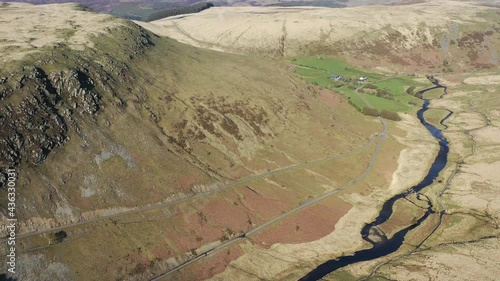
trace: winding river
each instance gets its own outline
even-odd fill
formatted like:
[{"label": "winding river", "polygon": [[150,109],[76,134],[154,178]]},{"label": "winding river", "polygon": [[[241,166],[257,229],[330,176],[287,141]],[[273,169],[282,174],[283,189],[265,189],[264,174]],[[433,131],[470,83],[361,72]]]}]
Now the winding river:
[{"label": "winding river", "polygon": [[[358,251],[351,255],[342,256],[335,259],[327,261],[316,268],[300,279],[301,281],[318,280],[340,268],[358,262],[372,260],[389,254],[398,250],[403,243],[406,234],[411,230],[417,227],[431,215],[434,213],[432,202],[428,197],[418,192],[432,184],[437,177],[440,171],[446,166],[449,149],[448,144],[448,140],[442,135],[442,131],[427,122],[424,117],[424,113],[428,108],[430,100],[424,99],[423,106],[417,113],[418,119],[439,143],[439,151],[427,174],[421,182],[402,193],[394,196],[384,203],[380,212],[374,221],[367,224],[362,228],[361,235],[363,239],[371,243],[374,247]],[[380,231],[378,227],[389,219],[393,212],[393,207],[396,201],[406,197],[415,192],[418,200],[427,202],[426,212],[416,221],[412,224],[396,233],[389,239]],[[434,87],[420,91],[421,95],[432,89],[443,88],[443,95],[439,98],[446,94],[446,87],[442,86],[436,81]],[[451,111],[446,117],[441,120],[441,125],[451,115]]]}]

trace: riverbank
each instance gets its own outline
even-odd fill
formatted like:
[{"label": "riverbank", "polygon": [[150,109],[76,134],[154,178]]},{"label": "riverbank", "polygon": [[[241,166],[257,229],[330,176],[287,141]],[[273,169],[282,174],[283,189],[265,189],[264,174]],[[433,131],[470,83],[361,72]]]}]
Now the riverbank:
[{"label": "riverbank", "polygon": [[[448,87],[448,94],[443,99],[431,101],[430,107],[441,110],[453,109],[454,113],[443,123],[448,127],[443,134],[449,141],[449,162],[434,184],[423,191],[432,201],[436,212],[422,225],[407,235],[404,245],[395,253],[373,261],[363,262],[346,267],[328,276],[325,280],[339,280],[347,275],[359,280],[367,277],[412,280],[496,280],[500,273],[499,255],[500,249],[499,231],[500,201],[498,192],[500,188],[500,180],[496,171],[500,170],[500,110],[500,101],[494,97],[500,88],[499,84],[468,85],[462,81],[483,81],[480,74],[467,74],[462,76],[452,75],[440,78]],[[486,82],[492,80],[486,77]]]}]

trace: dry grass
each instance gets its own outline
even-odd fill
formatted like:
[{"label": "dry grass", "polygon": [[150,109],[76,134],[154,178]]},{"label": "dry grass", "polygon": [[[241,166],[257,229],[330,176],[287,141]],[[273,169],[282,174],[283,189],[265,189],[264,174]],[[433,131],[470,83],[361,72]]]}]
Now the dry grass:
[{"label": "dry grass", "polygon": [[[213,189],[239,178],[348,151],[362,144],[381,127],[379,123],[361,116],[337,95],[308,85],[287,71],[285,64],[195,48],[160,38],[154,38],[155,47],[142,54],[116,54],[117,57],[136,57],[125,61],[129,68],[122,73],[129,79],[114,83],[115,96],[107,92],[103,97],[104,111],[95,119],[82,121],[81,134],[73,132],[65,146],[53,152],[41,167],[23,167],[19,184],[24,204],[20,209],[21,231],[34,230],[171,200],[177,196]],[[75,280],[147,279],[180,263],[197,251],[206,250],[229,238],[296,206],[311,196],[316,196],[349,182],[363,171],[372,151],[372,147],[350,157],[253,181],[196,201],[70,228],[64,244],[49,246],[45,235],[24,239],[19,254],[25,260],[43,260],[30,266],[37,272],[45,272],[45,267],[69,268]],[[265,279],[288,279],[300,276],[324,260],[368,246],[358,234],[366,221],[376,216],[379,207],[385,200],[418,182],[427,171],[437,149],[436,143],[413,115],[402,115],[403,121],[389,124],[391,137],[385,144],[372,172],[364,181],[313,209],[274,226],[264,235],[265,247],[253,242],[240,243],[215,257],[192,265],[179,273],[187,279],[214,275],[213,280],[249,280],[248,272]],[[172,18],[143,26],[186,42],[215,49],[234,50],[266,48],[272,52],[293,52],[303,42],[322,40],[327,44],[352,36],[359,36],[391,24],[408,38],[405,49],[419,44],[405,27],[425,21],[428,26],[439,28],[450,21],[477,22],[476,13],[487,8],[473,8],[466,3],[433,4],[396,7],[348,8],[341,11],[316,8],[215,8],[196,15]],[[458,113],[448,123],[452,160],[441,177],[445,177],[459,158],[475,152],[465,163],[443,198],[451,217],[444,220],[443,229],[454,230],[429,241],[429,246],[462,238],[470,239],[497,232],[486,214],[497,217],[500,208],[497,193],[500,182],[496,172],[500,167],[497,91],[491,76],[465,80],[474,87],[491,82],[490,88],[472,89],[457,83],[444,100],[434,101],[431,106],[448,108]],[[124,31],[121,37],[106,38],[101,36],[92,44],[89,35],[105,34],[108,27],[122,24],[107,17],[74,10],[74,5],[42,6],[34,12],[32,6],[13,4],[0,9],[2,17],[20,36],[4,31],[0,48],[10,53],[5,60],[19,59],[28,53],[48,55],[48,47],[61,43],[68,44],[72,52],[90,48],[100,40],[101,48],[122,42],[130,30]],[[440,265],[427,273],[432,277],[443,277],[441,268],[468,266],[470,272],[478,272],[481,264],[486,270],[484,277],[496,276],[496,244],[490,247],[471,246],[478,254],[452,255],[438,247],[429,249],[427,266]],[[326,216],[328,208],[337,215],[320,233],[280,237],[282,229],[290,229],[289,223],[308,225],[308,220],[317,219],[313,210]],[[388,275],[410,274],[416,278],[426,277],[424,270],[413,270],[414,256],[401,261],[399,272],[381,271]],[[356,275],[370,270],[377,261],[354,267]],[[455,212],[473,213],[461,221],[454,221]],[[99,60],[104,66],[109,57],[102,54],[87,61]],[[492,126],[479,129],[486,122],[479,110],[491,119]],[[423,35],[431,44],[434,39],[428,28]],[[28,24],[15,26],[16,17]],[[464,130],[471,130],[475,146]],[[414,231],[411,241],[422,236]],[[13,45],[20,45],[19,51],[11,51]],[[463,253],[469,246],[456,247]],[[476,256],[488,256],[478,263]],[[475,109],[468,108],[470,98]]]},{"label": "dry grass", "polygon": [[[93,118],[78,117],[79,132],[71,129],[69,139],[61,148],[55,149],[40,167],[23,167],[18,184],[24,204],[19,208],[20,233],[43,229],[146,206],[220,187],[224,183],[282,167],[319,159],[351,150],[367,142],[370,136],[381,129],[381,125],[353,110],[344,99],[333,93],[328,94],[329,103],[324,103],[325,95],[286,70],[285,64],[258,59],[194,48],[168,39],[150,36],[154,44],[137,51],[138,27],[128,26],[111,30],[109,35],[93,37],[94,50],[87,44],[82,52],[69,48],[61,48],[51,52],[49,40],[33,57],[33,63],[38,65],[37,59],[44,59],[39,67],[49,73],[86,65],[102,98],[102,110]],[[68,237],[61,245],[48,245],[44,235],[24,239],[18,253],[27,259],[37,256],[69,266],[75,280],[146,279],[189,257],[193,250],[213,247],[221,240],[247,229],[253,223],[262,222],[282,210],[289,210],[310,196],[318,195],[353,178],[366,166],[368,150],[348,159],[281,175],[265,180],[248,183],[260,195],[247,201],[229,190],[195,202],[69,228]],[[76,17],[71,13],[60,12],[56,21],[75,20],[75,25],[91,25],[87,20]],[[15,104],[23,97],[15,96],[4,101]],[[112,90],[104,90],[100,83],[112,85]],[[198,212],[203,213],[207,221],[201,226],[202,216]],[[27,29],[37,23],[29,22]],[[350,165],[354,173],[347,173]],[[37,273],[43,269],[32,267]]]},{"label": "dry grass", "polygon": [[[293,280],[301,277],[311,268],[324,261],[340,255],[353,252],[362,247],[370,247],[361,238],[359,234],[365,222],[370,218],[376,216],[378,205],[391,196],[403,191],[422,178],[428,165],[434,156],[434,149],[428,149],[430,144],[432,148],[431,136],[421,126],[415,126],[418,122],[415,117],[405,116],[404,121],[399,122],[389,130],[394,138],[389,140],[384,145],[374,170],[363,182],[339,194],[338,197],[353,206],[335,225],[332,232],[318,240],[296,244],[290,243],[281,243],[263,247],[256,244],[240,244],[246,253],[228,265],[225,271],[215,276],[211,280],[247,280],[260,279],[281,280]],[[276,225],[268,232],[275,233],[291,227],[288,225]],[[327,205],[333,204],[338,199],[335,197],[323,202]],[[252,277],[246,273],[251,271]],[[266,230],[261,234],[266,236]],[[317,219],[313,215],[310,219]],[[277,259],[273,257],[282,257],[282,259]],[[414,167],[423,167],[418,169],[414,169]],[[412,171],[408,171],[413,167]]]},{"label": "dry grass", "polygon": [[[490,74],[475,74],[467,74],[464,83],[449,83],[448,94],[441,100],[432,102],[434,108],[451,108],[455,111],[446,124],[450,127],[444,132],[450,143],[450,152],[447,166],[440,175],[441,183],[436,183],[424,192],[437,202],[436,196],[444,189],[448,179],[449,184],[442,197],[443,206],[446,210],[441,225],[419,250],[408,256],[400,256],[413,249],[413,245],[421,242],[432,230],[437,223],[436,216],[429,218],[428,222],[410,233],[404,241],[408,244],[391,256],[382,258],[378,261],[360,263],[344,269],[344,273],[360,277],[370,274],[377,265],[385,264],[377,270],[375,275],[395,279],[427,280],[431,279],[448,280],[468,280],[472,279],[491,280],[498,280],[499,256],[498,252],[499,244],[500,200],[498,200],[498,191],[500,187],[500,179],[497,172],[500,168],[500,155],[498,151],[500,144],[499,116],[497,113],[498,101],[495,97],[499,86],[487,81],[492,81]],[[463,161],[453,178],[449,179],[456,168],[458,161]],[[443,77],[443,82],[457,77]],[[439,204],[434,203],[438,211],[443,207]],[[472,80],[475,86],[470,85]]]},{"label": "dry grass", "polygon": [[499,85],[500,83],[500,75],[486,75],[482,76],[478,76],[470,77],[466,78],[463,82],[467,84],[474,85]]},{"label": "dry grass", "polygon": [[[375,36],[382,37],[388,34],[385,29],[388,25],[406,37],[402,43],[406,50],[426,43],[432,45],[435,39],[432,28],[447,29],[450,22],[465,23],[483,22],[480,18],[476,17],[477,13],[487,9],[483,7],[472,6],[466,3],[454,2],[440,2],[434,1],[430,3],[411,5],[386,7],[382,6],[357,7],[338,9],[303,7],[292,7],[288,8],[276,7],[216,7],[197,14],[167,18],[146,24],[138,23],[158,34],[168,36],[192,45],[220,50],[265,52],[271,54],[280,52],[280,40],[284,40],[284,50],[287,55],[295,55],[312,45],[330,45],[341,40],[347,40],[360,37],[371,38],[374,31],[379,33]],[[417,32],[423,35],[416,35],[417,27],[424,23],[425,27]]]},{"label": "dry grass", "polygon": [[74,4],[42,5],[33,5],[21,3],[8,3],[10,5],[0,8],[0,51],[2,54],[0,61],[5,62],[11,60],[18,60],[22,58],[26,55],[36,53],[45,47],[50,47],[60,44],[65,44],[76,50],[82,50],[87,47],[92,47],[93,43],[89,40],[92,35],[101,35],[109,32],[105,30],[122,25],[122,21],[107,15],[87,12],[82,10],[81,6]]}]

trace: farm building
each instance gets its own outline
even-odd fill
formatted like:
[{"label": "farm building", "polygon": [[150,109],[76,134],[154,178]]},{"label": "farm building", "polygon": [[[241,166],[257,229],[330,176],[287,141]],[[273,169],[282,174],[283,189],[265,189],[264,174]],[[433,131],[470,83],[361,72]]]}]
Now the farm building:
[{"label": "farm building", "polygon": [[335,79],[337,81],[345,81],[345,79],[341,76],[336,74],[333,74],[329,75],[330,80],[331,79]]}]

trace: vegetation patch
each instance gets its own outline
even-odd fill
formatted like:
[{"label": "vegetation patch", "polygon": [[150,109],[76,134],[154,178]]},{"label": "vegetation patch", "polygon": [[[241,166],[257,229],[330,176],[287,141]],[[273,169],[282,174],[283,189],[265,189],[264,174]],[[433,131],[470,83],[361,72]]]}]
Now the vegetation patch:
[{"label": "vegetation patch", "polygon": [[415,81],[415,77],[411,75],[399,76],[392,76],[385,74],[376,73],[372,71],[352,66],[337,58],[329,56],[313,56],[296,59],[293,61],[296,67],[295,72],[299,74],[307,81],[335,91],[346,97],[351,105],[359,111],[372,116],[376,116],[383,111],[394,120],[400,118],[388,112],[407,112],[411,110],[416,106],[420,105],[421,101],[415,95],[416,89],[424,87],[428,85]]}]

